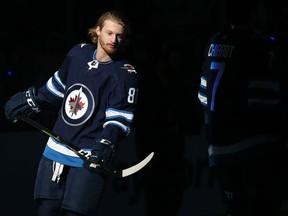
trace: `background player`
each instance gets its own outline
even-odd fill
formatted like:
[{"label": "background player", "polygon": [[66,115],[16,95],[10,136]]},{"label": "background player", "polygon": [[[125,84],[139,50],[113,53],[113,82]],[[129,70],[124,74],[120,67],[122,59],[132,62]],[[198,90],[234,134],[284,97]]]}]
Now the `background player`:
[{"label": "background player", "polygon": [[284,182],[286,178],[287,160],[287,151],[285,147],[287,130],[287,88],[285,91],[284,70],[288,69],[284,65],[287,60],[282,49],[277,40],[261,32],[268,13],[268,7],[264,1],[239,1],[227,1],[227,6],[231,27],[228,31],[219,32],[212,36],[208,42],[200,88],[198,95],[205,111],[205,119],[210,166],[216,168],[221,187],[227,208],[227,215],[234,216],[280,215],[281,202]]}]

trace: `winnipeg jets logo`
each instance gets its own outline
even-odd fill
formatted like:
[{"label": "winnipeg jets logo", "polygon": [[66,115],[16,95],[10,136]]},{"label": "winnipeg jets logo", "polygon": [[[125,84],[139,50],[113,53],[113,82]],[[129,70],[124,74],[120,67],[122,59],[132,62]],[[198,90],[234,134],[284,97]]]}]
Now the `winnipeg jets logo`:
[{"label": "winnipeg jets logo", "polygon": [[65,99],[65,103],[64,103],[61,111],[62,117],[63,120],[68,124],[72,126],[77,126],[82,124],[88,120],[92,114],[95,106],[95,103],[94,98],[91,92],[85,85],[78,83],[70,87],[67,92],[67,96]]},{"label": "winnipeg jets logo", "polygon": [[98,68],[99,62],[96,60],[92,60],[94,61],[91,61],[87,63],[89,67],[88,70],[91,70],[92,68],[96,68],[94,69]]},{"label": "winnipeg jets logo", "polygon": [[69,101],[68,101],[70,108],[69,114],[70,112],[71,114],[71,118],[73,115],[77,115],[78,111],[82,110],[84,107],[85,103],[83,103],[81,94],[82,92],[82,87],[81,87],[77,95],[74,96],[76,97],[70,97]]},{"label": "winnipeg jets logo", "polygon": [[134,73],[137,74],[136,70],[135,69],[132,65],[128,64],[124,64],[124,66],[120,68],[125,69],[130,73]]}]

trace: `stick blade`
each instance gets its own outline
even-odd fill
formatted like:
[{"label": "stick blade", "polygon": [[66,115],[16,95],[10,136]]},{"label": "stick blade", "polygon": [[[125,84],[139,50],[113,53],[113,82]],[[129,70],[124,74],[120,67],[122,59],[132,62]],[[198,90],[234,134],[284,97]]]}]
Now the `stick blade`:
[{"label": "stick blade", "polygon": [[126,169],[122,170],[122,177],[126,177],[133,174],[137,172],[147,165],[153,157],[154,156],[154,152],[151,152],[147,157],[140,162],[131,167],[130,167]]}]

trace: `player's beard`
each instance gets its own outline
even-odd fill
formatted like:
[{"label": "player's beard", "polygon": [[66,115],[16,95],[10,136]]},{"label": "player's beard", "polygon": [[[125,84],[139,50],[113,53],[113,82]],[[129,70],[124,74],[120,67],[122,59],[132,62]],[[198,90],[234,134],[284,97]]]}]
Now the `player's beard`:
[{"label": "player's beard", "polygon": [[102,48],[108,55],[112,55],[116,53],[117,49],[117,45],[113,45],[108,43],[107,44],[100,40],[100,44]]}]

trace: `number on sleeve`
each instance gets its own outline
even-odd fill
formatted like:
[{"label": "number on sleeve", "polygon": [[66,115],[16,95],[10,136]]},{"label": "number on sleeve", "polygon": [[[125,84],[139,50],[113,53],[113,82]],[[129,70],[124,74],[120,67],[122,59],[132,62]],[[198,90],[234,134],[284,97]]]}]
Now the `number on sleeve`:
[{"label": "number on sleeve", "polygon": [[136,89],[132,87],[130,89],[129,87],[128,94],[127,102],[130,103],[134,103],[135,101],[136,93]]}]

